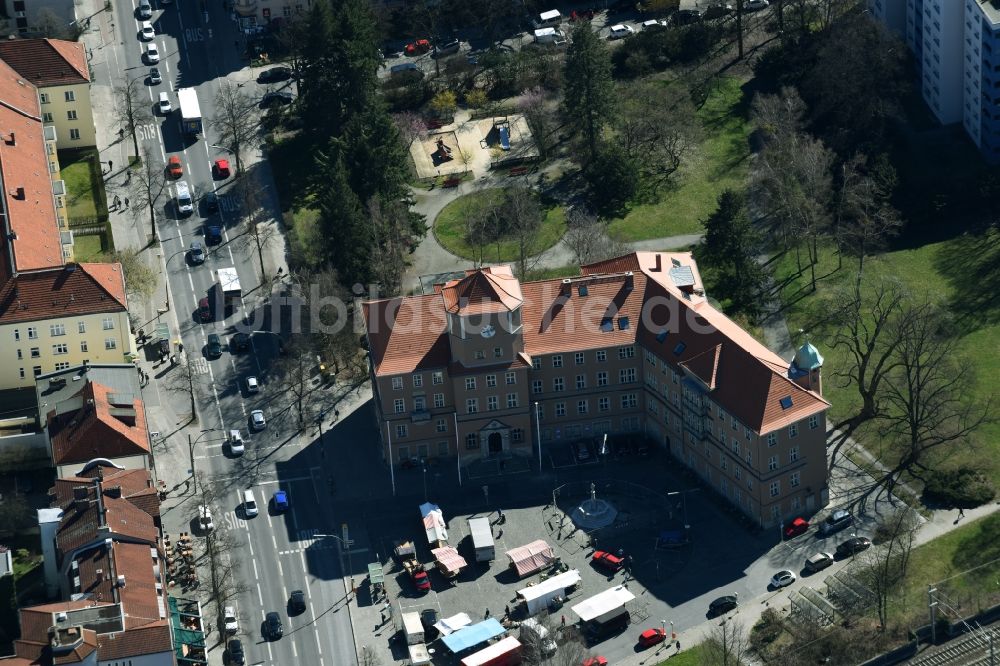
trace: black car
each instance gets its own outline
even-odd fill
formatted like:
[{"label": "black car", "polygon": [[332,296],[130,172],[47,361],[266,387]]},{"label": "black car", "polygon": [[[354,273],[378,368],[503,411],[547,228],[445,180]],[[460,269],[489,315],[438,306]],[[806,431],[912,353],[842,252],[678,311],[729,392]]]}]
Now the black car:
[{"label": "black car", "polygon": [[294,75],[290,67],[279,66],[260,72],[257,78],[258,83],[268,83],[281,82],[289,79]]},{"label": "black car", "polygon": [[738,606],[738,601],[736,596],[732,595],[725,595],[714,600],[710,603],[709,610],[709,616],[714,617],[721,615],[734,609]]},{"label": "black car", "polygon": [[205,195],[204,200],[206,210],[208,213],[212,213],[217,212],[219,208],[219,204],[218,195],[214,192],[210,192]]},{"label": "black car", "polygon": [[291,593],[288,605],[290,613],[300,614],[306,610],[306,605],[304,593],[302,590],[296,590],[291,592]]},{"label": "black car", "polygon": [[846,557],[865,550],[872,545],[870,539],[863,537],[854,537],[841,543],[837,546],[836,553],[837,557]]},{"label": "black car", "polygon": [[692,24],[701,21],[702,17],[702,13],[696,9],[680,9],[674,13],[672,17],[674,25],[680,26]]},{"label": "black car", "polygon": [[274,640],[280,639],[283,634],[283,629],[279,614],[274,611],[266,613],[265,622],[265,634],[269,639]]},{"label": "black car", "polygon": [[246,333],[238,333],[234,335],[232,340],[234,349],[238,352],[246,351],[250,349],[251,343],[250,336]]},{"label": "black car", "polygon": [[207,336],[206,356],[211,359],[215,359],[221,357],[222,353],[222,347],[220,338],[218,334],[212,333]]},{"label": "black car", "polygon": [[243,666],[245,663],[245,655],[241,640],[233,638],[228,643],[227,650],[230,664],[234,664],[238,666]]},{"label": "black car", "polygon": [[216,244],[222,242],[222,227],[216,224],[205,226],[205,238],[207,243],[212,244]]},{"label": "black car", "polygon": [[261,100],[260,105],[261,108],[270,108],[276,106],[283,106],[291,104],[293,100],[293,96],[291,92],[285,91],[273,91],[265,94]]}]

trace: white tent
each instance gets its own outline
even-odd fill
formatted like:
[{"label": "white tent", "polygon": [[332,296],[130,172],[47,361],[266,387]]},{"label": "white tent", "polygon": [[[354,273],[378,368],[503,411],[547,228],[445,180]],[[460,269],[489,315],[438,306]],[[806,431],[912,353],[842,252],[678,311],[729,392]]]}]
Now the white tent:
[{"label": "white tent", "polygon": [[433,547],[446,544],[448,539],[447,529],[442,511],[437,505],[430,503],[425,503],[420,506],[420,511],[428,542]]},{"label": "white tent", "polygon": [[556,597],[565,597],[566,589],[579,584],[581,577],[578,570],[570,570],[541,582],[536,585],[530,586],[517,591],[517,596],[524,600],[529,617],[547,608],[552,599]]},{"label": "white tent", "polygon": [[440,620],[433,625],[438,629],[442,636],[446,636],[464,627],[472,624],[472,620],[468,614],[463,612]]},{"label": "white tent", "polygon": [[541,22],[546,22],[557,21],[561,19],[561,14],[558,9],[554,9],[539,13]]},{"label": "white tent", "polygon": [[570,608],[585,622],[589,621],[617,608],[622,607],[629,601],[634,600],[634,596],[625,586],[619,586],[605,591],[584,600]]}]

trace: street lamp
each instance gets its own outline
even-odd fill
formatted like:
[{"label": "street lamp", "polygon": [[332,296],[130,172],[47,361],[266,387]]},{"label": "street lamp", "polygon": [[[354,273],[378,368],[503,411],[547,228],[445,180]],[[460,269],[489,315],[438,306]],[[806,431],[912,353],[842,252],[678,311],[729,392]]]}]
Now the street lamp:
[{"label": "street lamp", "polygon": [[222,431],[218,428],[201,429],[199,437],[192,441],[191,435],[188,433],[188,439],[190,463],[190,471],[193,483],[195,495],[197,493],[197,478],[195,472],[195,468],[194,447],[207,433],[211,432]]},{"label": "street lamp", "polygon": [[353,543],[353,540],[349,540],[345,541],[342,537],[334,534],[314,534],[313,538],[333,538],[339,541],[343,545],[343,550],[347,552],[348,572],[351,577],[351,592],[354,592],[354,582],[353,571],[351,563],[351,554],[350,547]]},{"label": "street lamp", "polygon": [[425,498],[425,502],[429,501],[428,498],[426,476],[427,470],[426,465],[426,461],[421,458],[422,470],[423,486]]},{"label": "street lamp", "polygon": [[701,489],[696,488],[682,491],[675,491],[666,493],[668,497],[680,495],[682,496],[682,500],[684,524],[685,531],[689,530],[690,528],[687,511],[686,500],[687,493],[691,492],[695,492]]}]

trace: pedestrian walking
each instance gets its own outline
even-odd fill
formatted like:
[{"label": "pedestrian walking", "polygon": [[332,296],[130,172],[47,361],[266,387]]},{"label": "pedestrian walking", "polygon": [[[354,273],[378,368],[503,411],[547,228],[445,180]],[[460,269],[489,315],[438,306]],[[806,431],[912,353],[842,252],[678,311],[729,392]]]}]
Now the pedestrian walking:
[{"label": "pedestrian walking", "polygon": [[488,619],[490,617],[491,613],[488,607],[485,611],[484,618],[484,619]]},{"label": "pedestrian walking", "polygon": [[124,136],[124,129],[122,128],[123,129],[119,129],[119,140],[123,140]]},{"label": "pedestrian walking", "polygon": [[109,172],[112,171],[113,171],[113,161],[111,160],[110,159],[108,163],[109,165]]},{"label": "pedestrian walking", "polygon": [[965,517],[964,508],[960,508],[959,511],[958,517],[960,518],[964,518]]},{"label": "pedestrian walking", "polygon": [[564,627],[566,626],[566,619],[565,615],[562,615],[561,618],[561,626]]},{"label": "pedestrian walking", "polygon": [[677,640],[676,643],[676,650],[679,652],[681,649],[681,645],[679,640]]},{"label": "pedestrian walking", "polygon": [[510,616],[511,612],[511,610],[509,604],[505,606],[505,614],[508,618]]},{"label": "pedestrian walking", "polygon": [[128,197],[125,197],[124,200],[124,204],[125,208],[128,208],[129,206],[129,201]]},{"label": "pedestrian walking", "polygon": [[117,208],[121,205],[121,201],[119,196],[118,195],[114,195],[113,200],[113,206]]}]

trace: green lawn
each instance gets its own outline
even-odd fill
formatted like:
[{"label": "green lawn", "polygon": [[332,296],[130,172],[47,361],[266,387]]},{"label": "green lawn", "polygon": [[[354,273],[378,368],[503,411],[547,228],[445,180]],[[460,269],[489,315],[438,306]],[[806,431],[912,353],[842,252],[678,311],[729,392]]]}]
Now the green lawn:
[{"label": "green lawn", "polygon": [[103,242],[104,234],[97,234],[99,235],[74,236],[74,254],[77,262],[98,262],[103,261],[103,254],[106,250]]},{"label": "green lawn", "polygon": [[657,666],[702,666],[705,662],[707,656],[701,643],[688,649],[682,645],[682,650],[679,654],[672,648],[666,648],[663,650],[671,653],[669,658],[657,664]]},{"label": "green lawn", "polygon": [[576,277],[580,276],[580,269],[578,265],[570,264],[570,265],[548,268],[544,268],[534,269],[530,271],[525,281],[538,281],[557,278]]},{"label": "green lawn", "polygon": [[[1000,373],[1000,305],[991,304],[996,298],[995,283],[1000,277],[989,269],[1000,256],[1000,242],[980,237],[961,236],[952,239],[924,245],[916,248],[893,251],[865,260],[865,275],[874,278],[879,276],[897,279],[917,298],[939,300],[968,317],[951,330],[958,339],[959,351],[975,366],[978,394],[984,398],[995,393],[995,379]],[[829,276],[819,280],[817,294],[808,293],[808,272],[792,281],[782,294],[789,331],[807,330],[825,358],[823,387],[825,397],[832,402],[831,416],[836,420],[851,413],[860,403],[853,389],[840,386],[832,374],[847,367],[847,354],[843,349],[830,347],[836,329],[823,323],[829,312],[827,299],[836,288],[851,284],[856,275],[857,262],[846,257],[842,269],[837,270],[837,257],[831,246],[821,249],[817,275]],[[977,438],[986,450],[973,451],[958,445],[950,461],[967,462],[984,469],[996,485],[1000,485],[1000,465],[996,462],[1000,447],[1000,422],[982,426]],[[776,261],[775,277],[778,282],[797,273],[795,257],[791,253]]]},{"label": "green lawn", "polygon": [[[465,223],[470,211],[498,194],[502,190],[496,189],[488,189],[462,196],[444,207],[434,222],[434,234],[440,244],[449,251],[463,258],[476,259],[478,252],[466,241]],[[545,209],[543,221],[532,249],[532,255],[538,254],[558,242],[565,231],[565,208],[558,205]],[[498,244],[491,244],[485,248],[483,260],[501,262],[514,260],[518,256],[515,241],[506,240]]]},{"label": "green lawn", "polygon": [[103,179],[97,152],[93,148],[84,150],[60,151],[58,156],[62,178],[65,182],[67,193],[67,207],[69,220],[71,225],[76,221],[104,221],[107,216]]},{"label": "green lawn", "polygon": [[703,140],[694,153],[675,175],[676,185],[664,194],[657,203],[634,206],[624,218],[611,221],[611,233],[618,238],[631,241],[701,232],[703,220],[715,209],[718,195],[726,188],[741,189],[745,187],[749,151],[748,138],[751,132],[747,116],[745,99],[740,80],[733,78],[723,78],[716,80],[706,102],[698,112],[704,134]]}]

